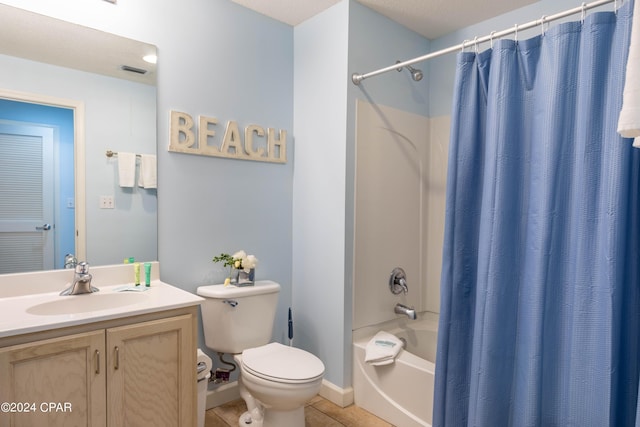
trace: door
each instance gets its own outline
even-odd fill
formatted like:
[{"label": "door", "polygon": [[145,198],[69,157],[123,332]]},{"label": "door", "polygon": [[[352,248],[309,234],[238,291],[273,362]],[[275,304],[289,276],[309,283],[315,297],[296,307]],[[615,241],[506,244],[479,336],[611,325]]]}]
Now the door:
[{"label": "door", "polygon": [[0,122],[0,157],[2,164],[0,168],[0,241],[0,274],[54,269],[54,243],[55,239],[54,206],[54,131],[52,127],[15,122]]}]

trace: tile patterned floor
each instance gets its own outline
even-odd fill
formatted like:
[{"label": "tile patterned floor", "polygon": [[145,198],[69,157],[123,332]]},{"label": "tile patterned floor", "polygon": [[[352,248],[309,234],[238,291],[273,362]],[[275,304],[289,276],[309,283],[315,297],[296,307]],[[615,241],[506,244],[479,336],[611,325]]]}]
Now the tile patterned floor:
[{"label": "tile patterned floor", "polygon": [[[363,409],[353,405],[343,408],[319,396],[317,396],[305,406],[305,427],[393,427],[392,425],[376,417]],[[244,401],[239,399],[218,407],[208,410],[205,416],[205,427],[234,427],[238,426],[238,418],[246,409]]]}]

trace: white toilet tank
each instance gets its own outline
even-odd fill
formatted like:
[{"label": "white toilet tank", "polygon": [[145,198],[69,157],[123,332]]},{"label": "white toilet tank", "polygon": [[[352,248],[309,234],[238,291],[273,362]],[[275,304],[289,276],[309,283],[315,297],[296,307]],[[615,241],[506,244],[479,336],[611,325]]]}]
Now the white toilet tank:
[{"label": "white toilet tank", "polygon": [[236,354],[246,349],[260,346],[269,343],[271,339],[280,285],[272,281],[256,281],[255,285],[242,287],[218,285],[201,286],[197,288],[196,294],[205,298],[201,305],[202,318],[205,341],[207,347],[217,352]]}]

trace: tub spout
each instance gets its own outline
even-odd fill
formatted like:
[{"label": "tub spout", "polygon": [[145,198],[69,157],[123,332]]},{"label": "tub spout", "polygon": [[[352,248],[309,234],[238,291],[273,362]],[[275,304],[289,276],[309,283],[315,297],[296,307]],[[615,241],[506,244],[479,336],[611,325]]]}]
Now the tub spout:
[{"label": "tub spout", "polygon": [[401,314],[406,315],[409,319],[414,320],[418,317],[417,316],[415,309],[399,303],[397,303],[393,311],[397,314]]}]

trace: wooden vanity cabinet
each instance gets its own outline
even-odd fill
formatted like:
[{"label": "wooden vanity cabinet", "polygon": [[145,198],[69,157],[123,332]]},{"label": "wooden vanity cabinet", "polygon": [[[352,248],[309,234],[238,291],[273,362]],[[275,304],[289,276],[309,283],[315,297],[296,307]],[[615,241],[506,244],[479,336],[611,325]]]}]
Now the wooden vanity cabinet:
[{"label": "wooden vanity cabinet", "polygon": [[[42,340],[0,349],[0,404],[5,406],[0,410],[0,425],[16,427],[45,426],[106,426],[106,400],[104,356],[105,342],[104,331],[94,331],[62,337]],[[57,403],[62,403],[62,410],[58,407]]]},{"label": "wooden vanity cabinet", "polygon": [[[0,339],[0,404],[13,406],[0,408],[0,425],[16,427],[62,426],[97,427],[136,427],[161,426],[174,427],[195,426],[196,388],[195,354],[196,350],[196,308],[190,308],[181,314],[173,313],[168,318],[151,315],[92,324],[95,330],[75,331],[71,327],[64,335],[34,340],[4,347]],[[41,332],[29,338],[39,338]]]},{"label": "wooden vanity cabinet", "polygon": [[107,418],[109,427],[128,426],[174,426],[179,427],[185,425],[186,415],[191,415],[191,402],[185,402],[184,398],[195,385],[196,364],[192,361],[197,349],[190,342],[191,334],[190,328],[192,321],[186,316],[171,318],[108,329],[106,335],[108,353]]}]

